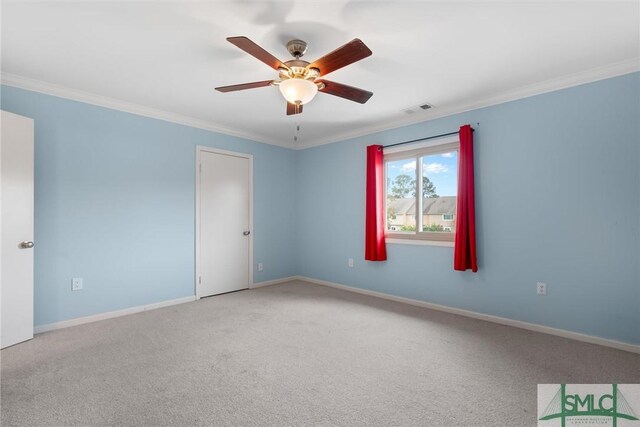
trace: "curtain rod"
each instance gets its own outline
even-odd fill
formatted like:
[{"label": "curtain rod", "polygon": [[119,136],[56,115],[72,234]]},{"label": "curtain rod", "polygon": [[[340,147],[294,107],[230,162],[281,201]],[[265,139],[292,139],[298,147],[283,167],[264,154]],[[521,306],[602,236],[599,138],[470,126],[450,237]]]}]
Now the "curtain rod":
[{"label": "curtain rod", "polygon": [[[383,146],[383,148],[386,148],[401,145],[413,143],[426,140],[434,139],[446,136],[455,135],[460,133],[457,131],[455,132],[451,132],[437,135],[428,137],[421,138],[413,140],[401,142]],[[472,132],[475,132],[475,129],[472,128]]]}]

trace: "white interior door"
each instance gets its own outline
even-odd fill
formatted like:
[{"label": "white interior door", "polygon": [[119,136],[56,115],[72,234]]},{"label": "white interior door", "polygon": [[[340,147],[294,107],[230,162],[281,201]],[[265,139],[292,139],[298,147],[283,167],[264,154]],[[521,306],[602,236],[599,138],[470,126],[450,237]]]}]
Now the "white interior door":
[{"label": "white interior door", "polygon": [[32,119],[2,111],[1,120],[0,174],[1,178],[1,222],[0,275],[1,279],[0,294],[0,347],[3,348],[33,338],[33,219],[34,197],[34,127]]},{"label": "white interior door", "polygon": [[196,294],[199,298],[248,288],[250,284],[251,246],[251,156],[240,154],[209,150],[200,148],[198,154],[200,167],[198,203],[199,207],[199,254],[197,289]]}]

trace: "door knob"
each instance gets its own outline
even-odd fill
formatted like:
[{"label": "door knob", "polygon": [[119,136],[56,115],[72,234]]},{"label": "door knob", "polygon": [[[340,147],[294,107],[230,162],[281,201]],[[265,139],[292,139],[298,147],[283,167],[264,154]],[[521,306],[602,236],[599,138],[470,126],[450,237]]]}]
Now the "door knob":
[{"label": "door knob", "polygon": [[243,234],[245,236],[246,236],[250,235],[250,231],[246,230],[248,231],[244,231]]},{"label": "door knob", "polygon": [[20,243],[19,247],[23,249],[32,248],[34,247],[34,243],[31,241],[24,241]]}]

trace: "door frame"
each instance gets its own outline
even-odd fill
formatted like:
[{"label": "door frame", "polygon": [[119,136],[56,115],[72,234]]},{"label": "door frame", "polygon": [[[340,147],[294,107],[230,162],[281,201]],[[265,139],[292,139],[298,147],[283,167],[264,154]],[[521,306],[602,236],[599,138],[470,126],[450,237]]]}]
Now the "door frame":
[{"label": "door frame", "polygon": [[249,163],[249,234],[248,274],[249,281],[248,286],[249,289],[253,287],[253,186],[253,155],[249,154],[219,149],[206,146],[196,145],[196,152],[195,177],[196,182],[195,213],[195,264],[194,293],[197,300],[201,298],[199,290],[199,286],[201,274],[201,241],[200,237],[201,223],[201,216],[200,209],[201,203],[200,199],[201,183],[201,157],[204,152],[209,153],[225,155],[248,159]]}]

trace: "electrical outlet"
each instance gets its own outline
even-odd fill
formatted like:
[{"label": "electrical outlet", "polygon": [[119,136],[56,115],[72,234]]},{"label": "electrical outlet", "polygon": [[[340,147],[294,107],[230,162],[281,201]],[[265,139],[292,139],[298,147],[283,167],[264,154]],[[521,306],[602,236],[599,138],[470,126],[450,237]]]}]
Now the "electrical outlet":
[{"label": "electrical outlet", "polygon": [[72,291],[82,290],[83,288],[83,278],[73,278],[72,281]]},{"label": "electrical outlet", "polygon": [[258,263],[258,271],[261,272],[265,269],[264,268],[263,263]]},{"label": "electrical outlet", "polygon": [[547,293],[547,284],[543,282],[537,282],[537,294],[540,295],[545,296]]},{"label": "electrical outlet", "polygon": [[353,268],[354,266],[354,260],[353,258],[349,258],[348,261],[348,267]]}]

